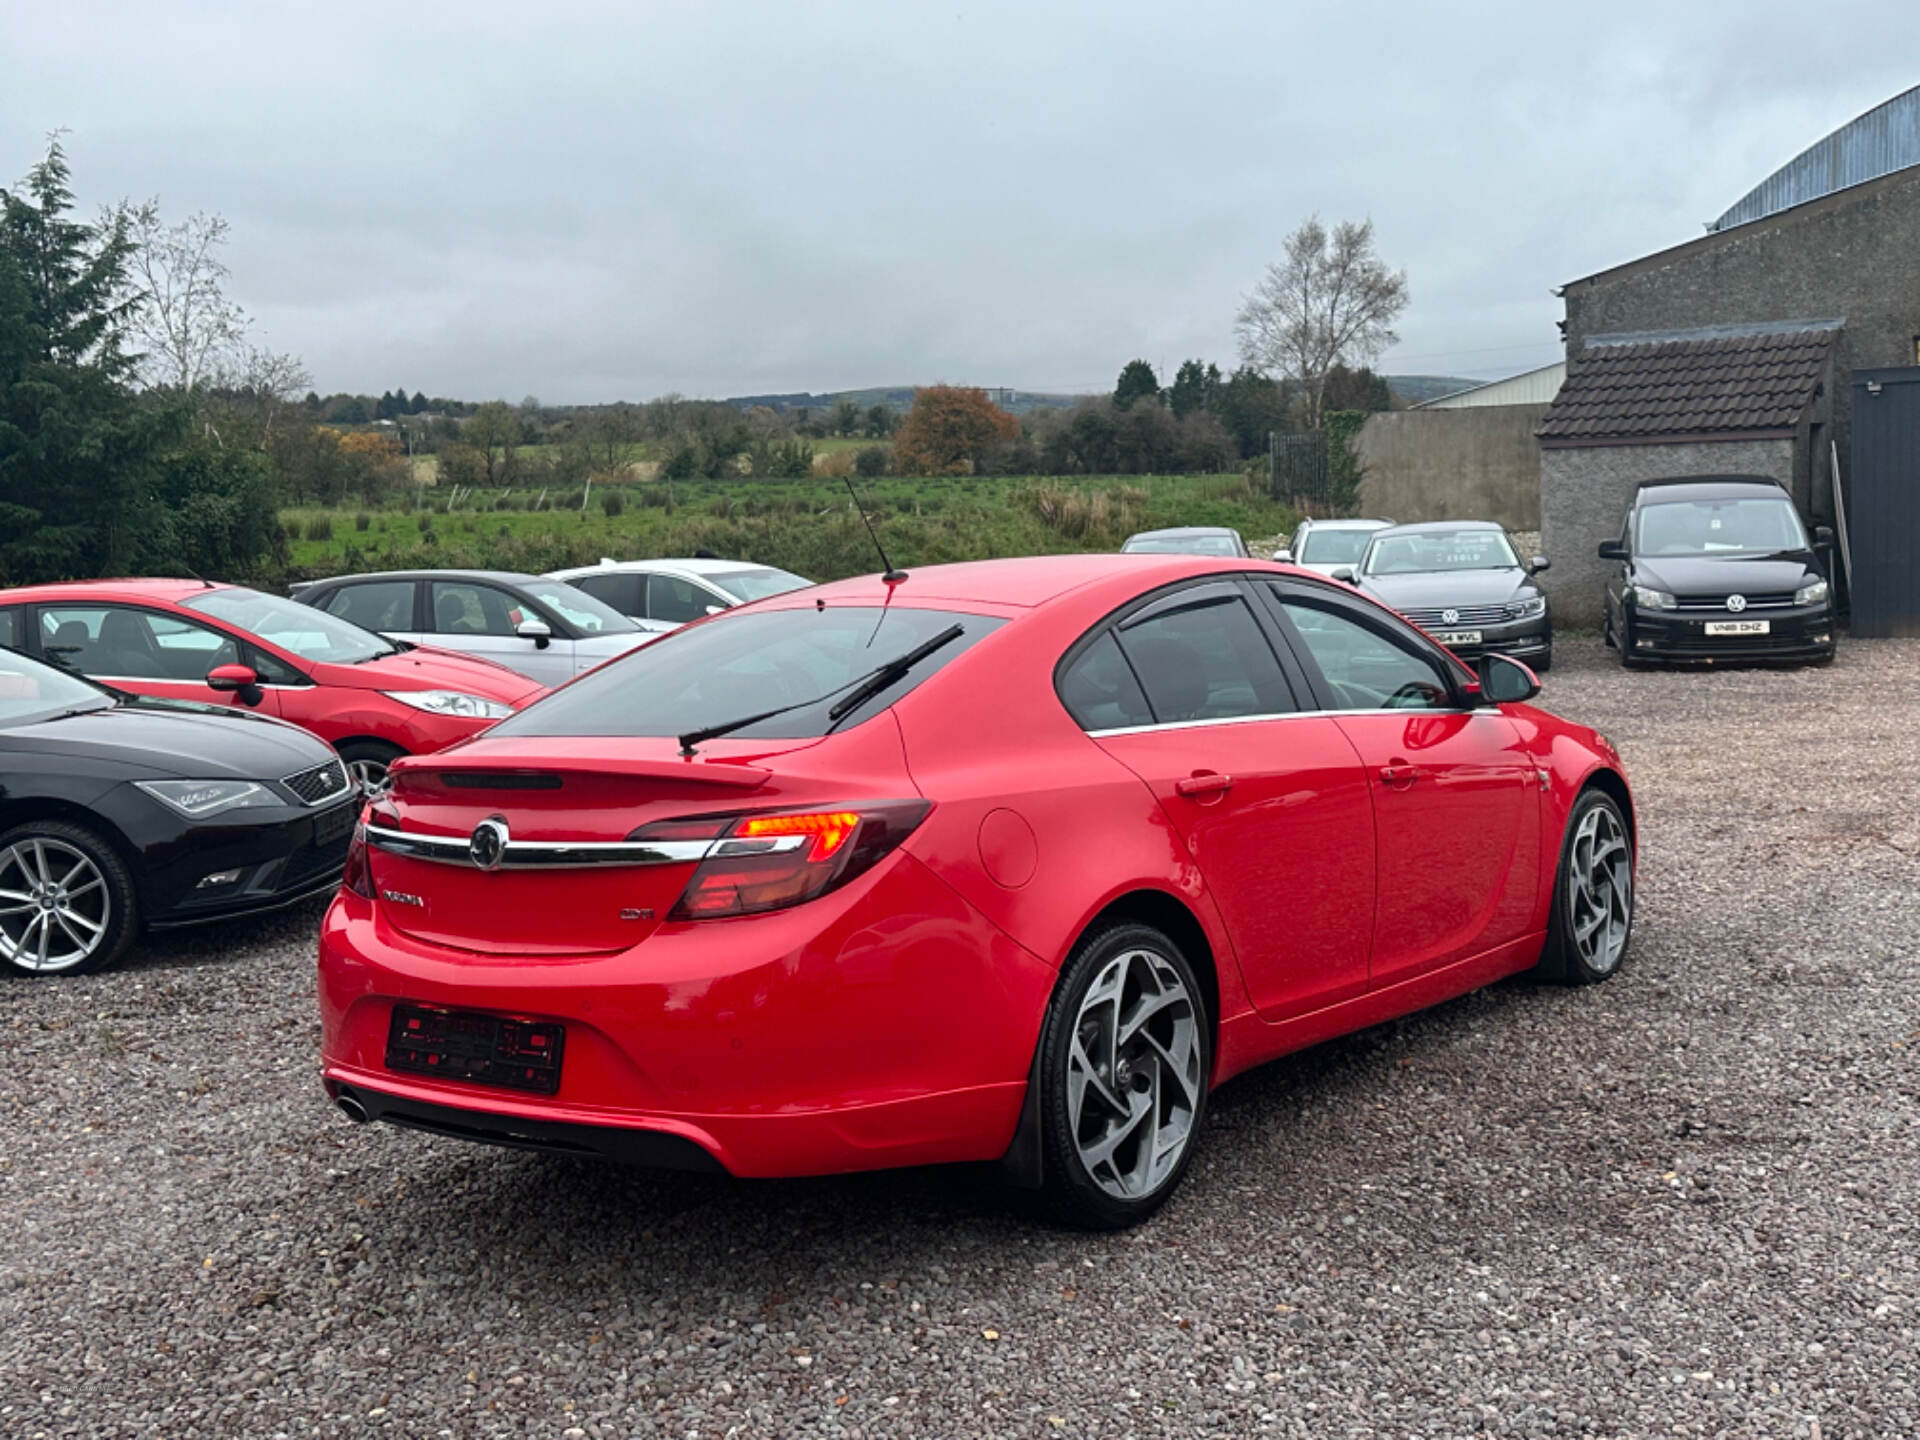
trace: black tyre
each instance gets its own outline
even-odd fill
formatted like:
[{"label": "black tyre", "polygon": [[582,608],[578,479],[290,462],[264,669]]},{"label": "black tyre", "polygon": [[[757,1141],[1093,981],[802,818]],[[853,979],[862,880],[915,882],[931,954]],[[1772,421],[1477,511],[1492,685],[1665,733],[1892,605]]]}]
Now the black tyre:
[{"label": "black tyre", "polygon": [[387,784],[387,770],[391,763],[407,753],[398,746],[375,740],[356,740],[346,742],[338,747],[338,753],[348,769],[350,777],[367,793],[376,794],[385,789]]},{"label": "black tyre", "polygon": [[1616,973],[1626,957],[1633,918],[1634,885],[1632,833],[1617,802],[1601,789],[1589,788],[1578,797],[1567,824],[1554,888],[1547,940],[1536,973],[1542,980],[1573,985],[1597,983]]},{"label": "black tyre", "polygon": [[138,899],[128,870],[113,847],[90,828],[63,820],[42,820],[25,823],[0,834],[0,959],[13,974],[35,976],[70,975],[103,969],[120,959],[140,930]]},{"label": "black tyre", "polygon": [[1122,924],[1084,936],[1067,963],[1042,1030],[1039,1073],[1045,1205],[1057,1219],[1083,1228],[1106,1230],[1128,1227],[1149,1217],[1173,1193],[1184,1176],[1205,1111],[1211,1067],[1211,1024],[1204,996],[1189,962],[1169,937],[1144,925]]},{"label": "black tyre", "polygon": [[1530,663],[1530,668],[1538,675],[1544,675],[1552,670],[1552,653],[1549,649],[1536,660]]}]

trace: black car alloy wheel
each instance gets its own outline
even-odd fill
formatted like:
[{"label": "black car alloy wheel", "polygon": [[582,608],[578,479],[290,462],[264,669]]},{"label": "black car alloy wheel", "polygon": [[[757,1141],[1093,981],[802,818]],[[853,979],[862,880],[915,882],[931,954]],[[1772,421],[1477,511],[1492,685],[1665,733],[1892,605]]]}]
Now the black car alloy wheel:
[{"label": "black car alloy wheel", "polygon": [[123,863],[112,847],[87,828],[61,821],[40,821],[18,826],[0,836],[0,955],[15,973],[34,975],[72,974],[112,964],[129,945],[139,925],[133,886]]}]

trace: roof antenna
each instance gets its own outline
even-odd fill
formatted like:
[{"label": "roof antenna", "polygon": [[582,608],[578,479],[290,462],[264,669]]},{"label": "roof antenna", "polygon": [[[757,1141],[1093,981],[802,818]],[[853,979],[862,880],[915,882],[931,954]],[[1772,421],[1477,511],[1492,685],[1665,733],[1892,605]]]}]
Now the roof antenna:
[{"label": "roof antenna", "polygon": [[182,562],[182,568],[186,569],[189,576],[201,583],[203,587],[209,590],[215,588],[211,583],[190,566]]},{"label": "roof antenna", "polygon": [[881,559],[884,567],[882,578],[888,584],[898,583],[908,578],[907,573],[894,567],[889,559],[875,530],[862,505],[851,476],[844,476],[850,494]]}]

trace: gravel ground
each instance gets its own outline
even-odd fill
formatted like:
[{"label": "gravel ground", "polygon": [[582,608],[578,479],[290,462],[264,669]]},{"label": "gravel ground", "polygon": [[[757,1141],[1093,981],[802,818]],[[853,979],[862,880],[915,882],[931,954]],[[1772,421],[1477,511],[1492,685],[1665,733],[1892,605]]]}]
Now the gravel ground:
[{"label": "gravel ground", "polygon": [[1592,639],[1564,642],[1545,702],[1603,726],[1630,760],[1643,817],[1642,900],[1630,966],[1614,983],[1580,993],[1512,984],[1276,1064],[1223,1089],[1188,1186],[1158,1220],[1125,1237],[1082,1237],[1029,1223],[981,1176],[945,1170],[774,1185],[628,1173],[349,1126],[318,1092],[309,938],[317,913],[150,946],[130,967],[91,980],[6,986],[0,1199],[11,1230],[0,1272],[0,1435],[248,1436],[1277,1435],[1911,1436],[1920,1433],[1920,1085],[1913,877],[1920,823],[1920,644],[1856,643],[1827,671],[1623,674]]}]

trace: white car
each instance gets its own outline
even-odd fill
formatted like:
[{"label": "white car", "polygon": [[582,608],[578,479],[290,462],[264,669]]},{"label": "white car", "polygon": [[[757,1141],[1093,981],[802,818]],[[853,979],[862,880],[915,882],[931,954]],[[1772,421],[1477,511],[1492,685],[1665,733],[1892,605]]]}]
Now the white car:
[{"label": "white car", "polygon": [[356,574],[293,587],[293,598],[399,642],[436,647],[494,661],[551,688],[566,683],[579,674],[645,643],[655,636],[621,614],[571,586],[542,577],[508,572],[444,570]]},{"label": "white car", "polygon": [[602,559],[598,565],[550,571],[547,578],[569,584],[625,615],[644,630],[656,635],[734,606],[807,587],[814,582],[774,567],[714,558],[668,558],[633,561]]},{"label": "white car", "polygon": [[1370,518],[1324,519],[1302,519],[1289,545],[1276,551],[1272,557],[1276,562],[1290,563],[1331,578],[1337,569],[1357,567],[1374,533],[1394,525],[1392,520]]}]

